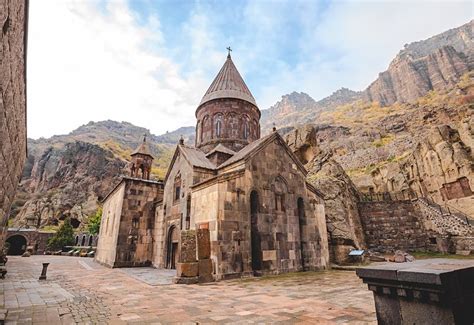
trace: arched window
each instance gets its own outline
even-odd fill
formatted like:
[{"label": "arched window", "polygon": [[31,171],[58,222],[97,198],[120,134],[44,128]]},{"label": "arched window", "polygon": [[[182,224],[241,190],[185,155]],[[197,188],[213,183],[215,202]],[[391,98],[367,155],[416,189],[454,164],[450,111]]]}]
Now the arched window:
[{"label": "arched window", "polygon": [[202,122],[200,138],[201,143],[209,140],[211,136],[211,129],[212,131],[211,122],[209,116],[206,115],[203,119]]},{"label": "arched window", "polygon": [[91,235],[90,234],[89,239],[88,246],[92,246],[93,242],[93,236]]},{"label": "arched window", "polygon": [[176,201],[180,199],[181,189],[181,177],[179,173],[175,178],[174,183],[174,201]]},{"label": "arched window", "polygon": [[201,135],[202,137],[201,129],[201,121],[198,120],[196,128],[196,145],[200,143],[201,141]]},{"label": "arched window", "polygon": [[221,137],[221,122],[219,119],[216,123],[216,137]]},{"label": "arched window", "polygon": [[285,212],[286,211],[285,200],[285,196],[287,192],[287,186],[286,182],[283,177],[279,176],[275,178],[273,185],[274,194],[275,202],[275,211],[281,211]]},{"label": "arched window", "polygon": [[133,218],[132,221],[132,228],[137,229],[139,224],[139,222],[138,218]]},{"label": "arched window", "polygon": [[248,121],[245,120],[244,122],[243,129],[243,138],[246,139],[248,138],[249,132],[249,125]]},{"label": "arched window", "polygon": [[214,115],[213,119],[214,127],[214,132],[213,136],[214,138],[218,138],[223,137],[223,128],[222,130],[223,122],[223,116],[221,113],[217,113],[219,114]]}]

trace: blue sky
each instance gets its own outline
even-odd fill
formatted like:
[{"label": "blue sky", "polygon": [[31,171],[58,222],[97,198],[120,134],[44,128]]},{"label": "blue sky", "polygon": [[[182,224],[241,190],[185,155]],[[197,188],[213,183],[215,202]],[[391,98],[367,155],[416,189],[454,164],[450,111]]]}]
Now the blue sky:
[{"label": "blue sky", "polygon": [[261,108],[265,109],[277,102],[284,95],[293,91],[303,91],[320,100],[342,86],[361,91],[385,69],[404,44],[423,39],[465,23],[473,18],[473,4],[468,1],[237,1],[74,0],[31,0],[30,7],[28,57],[28,135],[34,138],[66,133],[87,122],[108,119],[126,121],[148,128],[157,135],[185,125],[194,125],[194,111],[202,96],[225,60],[227,46],[231,45],[233,59]]}]

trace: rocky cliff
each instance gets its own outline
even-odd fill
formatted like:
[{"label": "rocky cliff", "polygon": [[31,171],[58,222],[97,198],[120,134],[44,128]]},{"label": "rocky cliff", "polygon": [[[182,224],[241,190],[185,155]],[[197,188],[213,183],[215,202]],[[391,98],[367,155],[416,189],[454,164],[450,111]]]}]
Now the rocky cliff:
[{"label": "rocky cliff", "polygon": [[14,202],[10,216],[10,225],[17,226],[23,226],[28,225],[41,227],[57,225],[59,221],[68,216],[73,220],[75,226],[84,226],[88,217],[96,212],[99,202],[116,183],[120,175],[127,172],[125,168],[132,152],[142,140],[143,135],[147,135],[150,145],[150,149],[155,158],[152,173],[154,178],[158,178],[164,174],[172,155],[172,150],[182,135],[188,143],[194,143],[194,127],[186,127],[158,136],[151,134],[147,129],[139,127],[127,122],[108,121],[92,122],[80,127],[68,134],[55,136],[50,138],[28,139],[28,157],[24,168],[19,191]]},{"label": "rocky cliff", "polygon": [[416,104],[419,98],[426,96],[433,92],[441,94],[447,93],[457,85],[463,77],[474,69],[474,40],[473,34],[474,20],[459,27],[447,31],[428,39],[407,44],[392,61],[386,71],[380,73],[378,78],[371,83],[364,91],[356,92],[343,87],[329,96],[318,101],[311,98],[308,94],[294,92],[288,95],[282,96],[282,100],[266,110],[262,110],[262,126],[267,129],[271,129],[273,122],[278,127],[299,126],[309,123],[319,124],[327,122],[327,117],[340,114],[341,108],[376,103],[382,107],[400,103],[407,103]]},{"label": "rocky cliff", "polygon": [[309,172],[308,177],[309,182],[322,194],[325,208],[328,236],[329,237],[331,260],[337,263],[344,263],[347,259],[348,253],[352,248],[365,248],[365,241],[357,205],[359,200],[358,193],[355,186],[342,167],[333,159],[331,153],[323,150],[318,145],[318,130],[313,126],[308,125],[295,129],[285,135],[285,140],[293,151],[305,165]]},{"label": "rocky cliff", "polygon": [[113,187],[117,182],[125,167],[125,162],[115,157],[112,152],[92,144],[79,141],[67,144],[61,148],[55,148],[51,147],[45,150],[39,159],[32,164],[31,173],[26,175],[20,187],[20,192],[17,196],[16,204],[23,203],[18,209],[16,217],[12,222],[13,226],[24,226],[43,227],[49,225],[56,225],[67,217],[71,218],[72,225],[76,228],[82,225],[87,221],[87,217],[93,215],[98,207],[98,203]]},{"label": "rocky cliff", "polygon": [[405,158],[398,162],[393,162],[375,169],[371,174],[374,185],[375,192],[398,192],[409,191],[419,196],[428,198],[440,204],[447,204],[453,208],[459,209],[474,218],[474,192],[472,186],[474,182],[474,157],[472,149],[461,139],[468,139],[472,145],[474,139],[471,131],[474,127],[474,116],[461,123],[468,129],[460,132],[449,125],[443,125],[431,127],[425,136],[416,145],[411,153]]},{"label": "rocky cliff", "polygon": [[460,77],[469,71],[469,61],[471,60],[466,54],[457,51],[451,46],[444,46],[435,50],[429,54],[420,58],[415,57],[406,53],[400,54],[391,62],[387,71],[380,73],[378,79],[369,86],[364,93],[364,100],[377,102],[384,106],[399,102],[403,103],[408,102],[413,102],[430,91],[432,90],[443,91],[450,89],[457,83]]}]

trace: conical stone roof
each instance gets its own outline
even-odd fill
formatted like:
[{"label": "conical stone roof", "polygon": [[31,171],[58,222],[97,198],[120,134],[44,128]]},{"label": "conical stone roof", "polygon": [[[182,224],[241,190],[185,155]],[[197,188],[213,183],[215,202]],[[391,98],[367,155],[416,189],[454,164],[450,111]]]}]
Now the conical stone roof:
[{"label": "conical stone roof", "polygon": [[132,153],[131,156],[133,156],[137,154],[147,155],[153,158],[148,145],[146,141],[146,136],[144,136],[143,141]]},{"label": "conical stone roof", "polygon": [[257,106],[256,102],[250,91],[241,76],[234,64],[229,53],[226,61],[202,99],[199,105],[200,106],[209,101],[221,98],[235,98],[244,100],[256,106]]}]

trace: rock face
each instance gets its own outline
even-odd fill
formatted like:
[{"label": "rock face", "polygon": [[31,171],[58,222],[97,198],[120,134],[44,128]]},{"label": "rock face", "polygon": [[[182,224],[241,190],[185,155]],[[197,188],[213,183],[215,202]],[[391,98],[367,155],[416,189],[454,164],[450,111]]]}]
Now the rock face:
[{"label": "rock face", "polygon": [[402,51],[391,63],[387,71],[380,73],[378,79],[371,84],[366,90],[364,94],[364,98],[369,101],[374,101],[384,105],[390,105],[396,102],[412,102],[432,90],[442,91],[452,88],[457,82],[461,76],[469,71],[469,64],[470,58],[463,53],[457,51],[451,46],[444,46],[425,56],[418,59],[412,55]]},{"label": "rock face", "polygon": [[97,208],[97,201],[107,193],[111,184],[115,186],[115,180],[130,159],[130,155],[146,134],[150,145],[150,150],[155,159],[152,169],[153,177],[160,177],[171,159],[172,150],[182,135],[187,143],[194,143],[194,127],[183,127],[177,130],[158,136],[151,134],[149,130],[139,127],[127,122],[119,122],[108,120],[99,122],[90,122],[65,135],[57,135],[50,138],[28,139],[28,156],[23,170],[20,190],[14,201],[11,216],[13,225],[24,225],[28,224],[42,227],[56,224],[60,215],[64,217],[69,215],[83,224],[87,216],[92,214]]},{"label": "rock face", "polygon": [[296,129],[286,135],[286,141],[295,153],[304,163],[309,172],[308,179],[313,186],[320,191],[323,196],[330,249],[330,257],[333,262],[338,263],[343,263],[347,261],[347,254],[352,249],[365,247],[365,241],[357,205],[359,199],[357,191],[354,185],[343,169],[336,161],[331,158],[331,154],[320,150],[317,146],[317,128],[308,125],[301,128]]},{"label": "rock face", "polygon": [[5,231],[4,230],[20,177],[22,168],[26,157],[26,51],[26,32],[25,28],[26,10],[26,1],[19,1],[0,0],[0,25],[2,29],[0,33],[0,248],[3,247]]},{"label": "rock face", "polygon": [[96,145],[77,141],[79,142],[69,143],[60,149],[50,148],[34,163],[30,176],[21,183],[21,194],[32,197],[26,201],[13,222],[14,226],[27,226],[41,227],[47,225],[57,225],[60,221],[70,216],[73,227],[78,228],[88,217],[96,212],[98,201],[104,197],[117,181],[125,166],[125,162],[115,158],[111,152]]},{"label": "rock face", "polygon": [[319,123],[322,116],[338,107],[356,102],[360,100],[368,102],[378,102],[382,107],[396,103],[412,103],[432,91],[444,92],[453,88],[463,75],[474,69],[474,20],[464,25],[447,31],[428,39],[407,44],[392,61],[387,70],[379,74],[379,77],[364,90],[359,92],[341,88],[326,98],[316,101],[307,94],[294,92],[285,96],[273,106],[266,110],[262,110],[262,116],[261,123],[264,129],[271,129],[273,122],[278,127],[297,126],[309,123]]},{"label": "rock face", "polygon": [[[457,130],[447,125],[431,127],[426,137],[416,145],[412,153],[401,162],[388,164],[373,171],[372,175],[376,192],[396,192],[411,191],[422,197],[427,197],[440,204],[447,202],[451,205],[474,217],[474,158],[471,148],[462,141],[460,134]],[[473,142],[472,133],[474,117],[462,123],[464,128],[463,137],[466,141]]]},{"label": "rock face", "polygon": [[290,94],[282,96],[281,100],[271,107],[265,110],[262,110],[261,123],[263,128],[270,129],[273,123],[279,127],[285,127],[299,125],[312,121],[319,116],[320,113],[326,110],[358,100],[362,98],[362,92],[356,92],[346,88],[341,88],[330,95],[318,101],[316,101],[306,93],[302,93],[294,92]]}]

